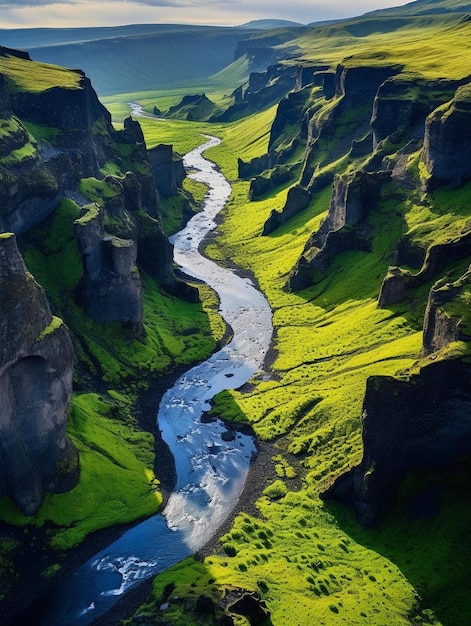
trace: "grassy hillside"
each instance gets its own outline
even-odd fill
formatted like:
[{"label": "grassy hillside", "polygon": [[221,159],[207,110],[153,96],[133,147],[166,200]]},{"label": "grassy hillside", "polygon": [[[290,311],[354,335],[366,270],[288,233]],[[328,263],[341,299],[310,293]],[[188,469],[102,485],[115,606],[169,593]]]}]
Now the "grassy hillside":
[{"label": "grassy hillside", "polygon": [[400,64],[405,70],[415,72],[430,78],[444,77],[451,78],[460,78],[469,74],[469,67],[465,61],[469,56],[471,26],[469,21],[464,18],[464,14],[451,14],[447,16],[435,16],[385,19],[380,17],[367,17],[318,28],[291,43],[301,48],[303,60],[314,63],[327,62],[334,66],[345,59],[348,65],[370,65]]}]

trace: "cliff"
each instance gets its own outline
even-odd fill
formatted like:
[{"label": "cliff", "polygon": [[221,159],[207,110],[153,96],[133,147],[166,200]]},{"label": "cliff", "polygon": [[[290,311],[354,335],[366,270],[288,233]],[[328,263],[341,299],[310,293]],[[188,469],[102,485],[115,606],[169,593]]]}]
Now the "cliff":
[{"label": "cliff", "polygon": [[469,162],[471,139],[469,128],[469,121],[471,113],[471,88],[469,84],[457,89],[452,100],[437,109],[427,118],[424,142],[423,161],[427,171],[426,188],[430,189],[440,184],[449,184],[457,187],[471,179],[471,169]]},{"label": "cliff", "polygon": [[19,251],[13,233],[0,234],[0,258],[1,312],[0,335],[2,348],[0,354],[0,393],[2,400],[0,411],[0,495],[9,495],[25,514],[31,515],[38,509],[45,491],[58,493],[72,488],[78,481],[78,455],[66,434],[66,414],[72,390],[72,377],[74,362],[74,353],[68,331],[61,320],[52,316],[45,294],[27,270]]},{"label": "cliff", "polygon": [[[72,389],[72,373],[80,367],[82,376],[100,375],[98,361],[91,355],[90,340],[84,338],[86,323],[78,319],[82,310],[97,324],[119,323],[128,343],[136,338],[144,342],[142,270],[168,291],[195,299],[194,291],[174,277],[172,248],[160,225],[158,190],[140,124],[128,117],[121,132],[114,129],[109,112],[102,106],[84,73],[32,62],[26,54],[0,47],[0,220],[2,316],[0,324],[3,352],[0,362],[0,385],[4,401],[1,412],[0,494],[9,495],[28,516],[36,512],[45,491],[58,492],[72,488],[78,480],[78,456],[66,435],[66,416]],[[182,163],[171,158],[161,170],[158,182],[163,192],[176,193],[184,175]],[[29,266],[38,271],[49,297],[28,272],[15,242],[18,237]],[[74,363],[74,350],[65,324],[51,312],[48,296],[55,312],[62,314],[73,329],[72,339],[79,356]]]},{"label": "cliff", "polygon": [[[321,495],[325,499],[334,499],[353,506],[361,523],[366,527],[377,526],[392,503],[405,476],[413,470],[445,470],[471,452],[471,394],[470,390],[471,367],[467,358],[456,358],[460,351],[447,351],[450,345],[470,341],[471,336],[468,324],[469,308],[470,274],[469,270],[455,282],[435,286],[430,290],[425,314],[423,330],[423,362],[406,376],[398,377],[375,376],[368,379],[363,405],[362,422],[363,457],[360,464],[341,476]],[[466,355],[465,347],[460,349]]]},{"label": "cliff", "polygon": [[368,379],[362,415],[362,433],[364,452],[361,464],[340,477],[323,495],[323,499],[334,499],[354,506],[359,520],[365,527],[373,527],[378,524],[396,496],[401,482],[407,473],[414,470],[443,470],[471,451],[470,391],[471,371],[469,364],[446,360],[428,365],[407,380],[388,377],[373,377]]}]

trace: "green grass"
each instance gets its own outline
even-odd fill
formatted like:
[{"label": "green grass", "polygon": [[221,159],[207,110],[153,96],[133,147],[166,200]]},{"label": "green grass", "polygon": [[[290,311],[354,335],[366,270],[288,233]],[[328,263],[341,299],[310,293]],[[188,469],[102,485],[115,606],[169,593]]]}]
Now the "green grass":
[{"label": "green grass", "polygon": [[5,75],[9,84],[9,88],[14,92],[26,92],[39,93],[54,87],[63,87],[69,89],[76,89],[80,88],[81,75],[77,72],[56,66],[43,63],[36,63],[34,64],[30,61],[9,55],[4,56],[0,56],[0,72]]},{"label": "green grass", "polygon": [[[468,74],[467,67],[471,52],[470,36],[471,26],[468,22],[462,20],[462,15],[412,17],[402,20],[393,20],[388,24],[387,20],[367,17],[359,20],[320,27],[286,45],[296,45],[301,48],[303,60],[315,63],[330,63],[333,67],[348,57],[347,65],[373,65],[400,64],[408,71],[414,72],[428,78],[463,78]],[[363,21],[365,34],[359,36],[357,30]]]},{"label": "green grass", "polygon": [[[1,519],[14,524],[32,524],[38,526],[49,526],[50,545],[57,550],[68,549],[80,543],[86,535],[95,530],[118,524],[123,524],[157,512],[162,500],[153,471],[153,435],[140,430],[128,420],[112,418],[127,408],[125,404],[93,394],[75,394],[72,400],[69,413],[68,431],[79,452],[81,471],[79,484],[70,492],[58,495],[47,495],[37,514],[33,518],[23,516],[9,500],[3,499],[1,509]],[[128,406],[125,415],[130,411]]]},{"label": "green grass", "polygon": [[[172,624],[184,623],[185,611],[175,597],[195,599],[201,593],[209,594],[217,602],[228,588],[237,587],[259,592],[269,608],[274,625],[290,622],[296,605],[296,623],[303,626],[316,622],[324,624],[465,624],[469,606],[463,582],[450,568],[440,570],[440,561],[463,541],[465,524],[452,523],[461,508],[460,489],[448,477],[450,512],[444,506],[435,522],[411,522],[405,513],[407,495],[379,531],[361,531],[349,510],[320,502],[319,494],[334,478],[362,460],[361,415],[367,377],[375,375],[393,375],[416,368],[422,344],[422,324],[429,283],[410,295],[405,302],[386,309],[377,308],[377,297],[384,277],[392,263],[398,238],[406,235],[425,247],[454,238],[466,225],[469,213],[469,184],[452,194],[446,188],[424,197],[420,191],[419,161],[415,156],[409,162],[418,191],[405,195],[394,183],[383,186],[380,208],[369,217],[372,230],[371,252],[348,251],[335,257],[327,273],[314,272],[314,284],[303,292],[290,293],[285,290],[286,281],[310,234],[318,228],[329,207],[331,189],[315,193],[309,206],[268,237],[259,236],[272,209],[281,209],[286,201],[287,187],[255,202],[248,202],[248,182],[237,180],[237,156],[247,160],[265,153],[274,109],[238,122],[218,125],[213,132],[223,139],[222,145],[207,151],[232,184],[233,192],[218,229],[218,237],[205,251],[221,263],[232,262],[252,271],[274,310],[274,360],[269,377],[255,377],[243,391],[226,391],[215,398],[213,413],[235,422],[250,423],[259,438],[275,441],[278,451],[273,475],[264,476],[263,495],[257,503],[258,516],[238,515],[231,530],[221,540],[221,547],[201,565],[190,559],[156,578],[155,591],[157,605],[166,585],[176,584],[170,598]],[[358,165],[353,160],[338,156],[327,140],[321,149],[325,167],[340,172]],[[336,132],[343,137],[354,132],[355,118],[345,113]],[[463,310],[469,298],[467,287],[454,307]],[[319,113],[327,117],[334,111],[332,103]],[[427,544],[431,560],[421,558]],[[469,520],[469,505],[463,509],[465,519]],[[459,563],[467,571],[464,558]]]}]

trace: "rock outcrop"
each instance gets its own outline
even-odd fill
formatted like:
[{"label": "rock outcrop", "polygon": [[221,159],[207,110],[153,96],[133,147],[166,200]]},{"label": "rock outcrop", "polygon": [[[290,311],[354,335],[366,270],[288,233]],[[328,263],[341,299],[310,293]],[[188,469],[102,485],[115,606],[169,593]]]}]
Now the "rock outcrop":
[{"label": "rock outcrop", "polygon": [[176,194],[181,187],[185,173],[182,159],[175,156],[172,145],[160,144],[148,150],[148,151],[151,167],[157,189],[162,196],[168,197]]},{"label": "rock outcrop", "polygon": [[439,351],[445,349],[453,342],[471,340],[471,329],[465,327],[463,320],[468,316],[471,275],[469,269],[461,278],[453,283],[437,285],[431,289],[425,314],[423,332],[423,356],[429,357],[419,371],[406,377],[375,376],[368,378],[362,413],[362,431],[364,454],[360,465],[339,477],[323,495],[324,499],[334,499],[354,506],[360,522],[367,527],[376,526],[394,499],[405,474],[415,469],[435,470],[445,468],[471,452],[471,367],[467,360],[442,358]]},{"label": "rock outcrop", "polygon": [[289,279],[288,286],[291,290],[303,289],[311,284],[310,271],[315,269],[324,272],[333,258],[341,252],[353,249],[368,251],[370,247],[368,218],[372,209],[377,205],[381,188],[390,178],[390,174],[386,172],[376,173],[369,173],[359,170],[354,173],[335,178],[330,206],[327,218],[323,221],[318,231],[312,234],[305,246],[303,253],[294,268]]},{"label": "rock outcrop", "polygon": [[84,215],[75,222],[75,235],[84,260],[84,270],[85,274],[83,294],[85,312],[93,319],[99,322],[110,321],[118,321],[128,326],[136,336],[143,336],[143,319],[142,288],[136,263],[137,255],[137,245],[135,240],[121,238],[107,234],[104,227],[104,213],[96,204],[84,206]]},{"label": "rock outcrop", "polygon": [[295,215],[307,208],[311,199],[311,193],[297,184],[289,189],[286,202],[282,210],[282,211],[273,210],[264,225],[262,233],[264,235],[268,235],[285,223]]},{"label": "rock outcrop", "polygon": [[439,272],[443,271],[449,263],[460,261],[471,256],[471,230],[466,230],[461,235],[447,242],[431,245],[426,254],[419,272],[415,274],[398,266],[391,266],[383,281],[378,298],[378,307],[383,308],[403,301],[407,295],[408,290],[419,287],[429,281],[434,279]]},{"label": "rock outcrop", "polygon": [[214,122],[221,122],[232,121],[261,110],[270,106],[276,103],[296,86],[296,68],[293,67],[276,64],[268,67],[266,71],[262,72],[252,72],[250,76],[248,85],[244,92],[237,97],[238,100],[221,113],[216,113],[211,117],[209,121]]},{"label": "rock outcrop", "polygon": [[425,120],[436,108],[450,100],[460,81],[437,80],[428,81],[421,77],[407,73],[402,73],[387,79],[381,84],[375,97],[371,122],[373,133],[374,149],[385,139],[390,138],[396,143],[404,138],[408,141],[415,139],[423,140],[425,129]]},{"label": "rock outcrop", "polygon": [[471,451],[471,367],[461,361],[445,361],[432,362],[407,380],[381,376],[368,378],[363,408],[362,429],[364,452],[361,464],[338,478],[322,497],[340,501],[354,506],[359,520],[365,527],[375,527],[392,502],[405,475],[413,469],[435,470],[446,467]]},{"label": "rock outcrop", "polygon": [[423,156],[423,160],[429,176],[425,181],[425,186],[429,190],[441,184],[449,184],[456,187],[471,179],[471,85],[467,84],[458,88],[452,100],[448,103],[438,108],[426,120]]},{"label": "rock outcrop", "polygon": [[67,329],[61,320],[52,316],[45,294],[27,270],[17,247],[15,236],[11,233],[0,234],[0,280],[2,297],[0,303],[0,396],[2,400],[0,408],[0,494],[10,496],[26,515],[31,515],[37,511],[45,491],[58,493],[72,488],[78,480],[78,454],[66,435],[66,414],[71,393],[74,357],[72,345]]},{"label": "rock outcrop", "polygon": [[471,341],[470,329],[465,327],[464,322],[468,313],[467,293],[471,284],[471,271],[469,270],[456,281],[452,283],[434,285],[430,291],[424,318],[423,337],[423,354],[428,355],[444,348],[453,342],[462,340]]}]

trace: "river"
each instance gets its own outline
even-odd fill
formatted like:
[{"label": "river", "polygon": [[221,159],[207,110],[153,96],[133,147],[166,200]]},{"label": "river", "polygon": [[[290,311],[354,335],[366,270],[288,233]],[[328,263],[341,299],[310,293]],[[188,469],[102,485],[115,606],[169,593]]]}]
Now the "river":
[{"label": "river", "polygon": [[238,388],[262,367],[272,336],[272,317],[268,302],[248,278],[242,278],[232,271],[217,265],[200,254],[198,248],[204,237],[216,227],[215,218],[227,201],[232,191],[229,183],[213,164],[202,156],[205,150],[220,143],[219,139],[208,136],[208,142],[185,155],[184,163],[190,177],[205,183],[210,188],[205,197],[203,209],[190,220],[185,228],[172,237],[175,261],[187,275],[204,281],[219,294],[220,312],[233,331],[232,341],[202,363],[188,370],[163,396],[157,414],[159,428],[175,459],[177,477],[175,489],[170,496],[163,512],[139,523],[79,568],[57,591],[53,606],[40,623],[44,626],[85,626],[110,609],[124,593],[144,580],[165,570],[204,546],[230,514],[240,496],[256,447],[252,437],[239,433],[230,441],[226,441],[226,428],[220,420],[212,421],[201,420],[215,394],[225,389]]}]

